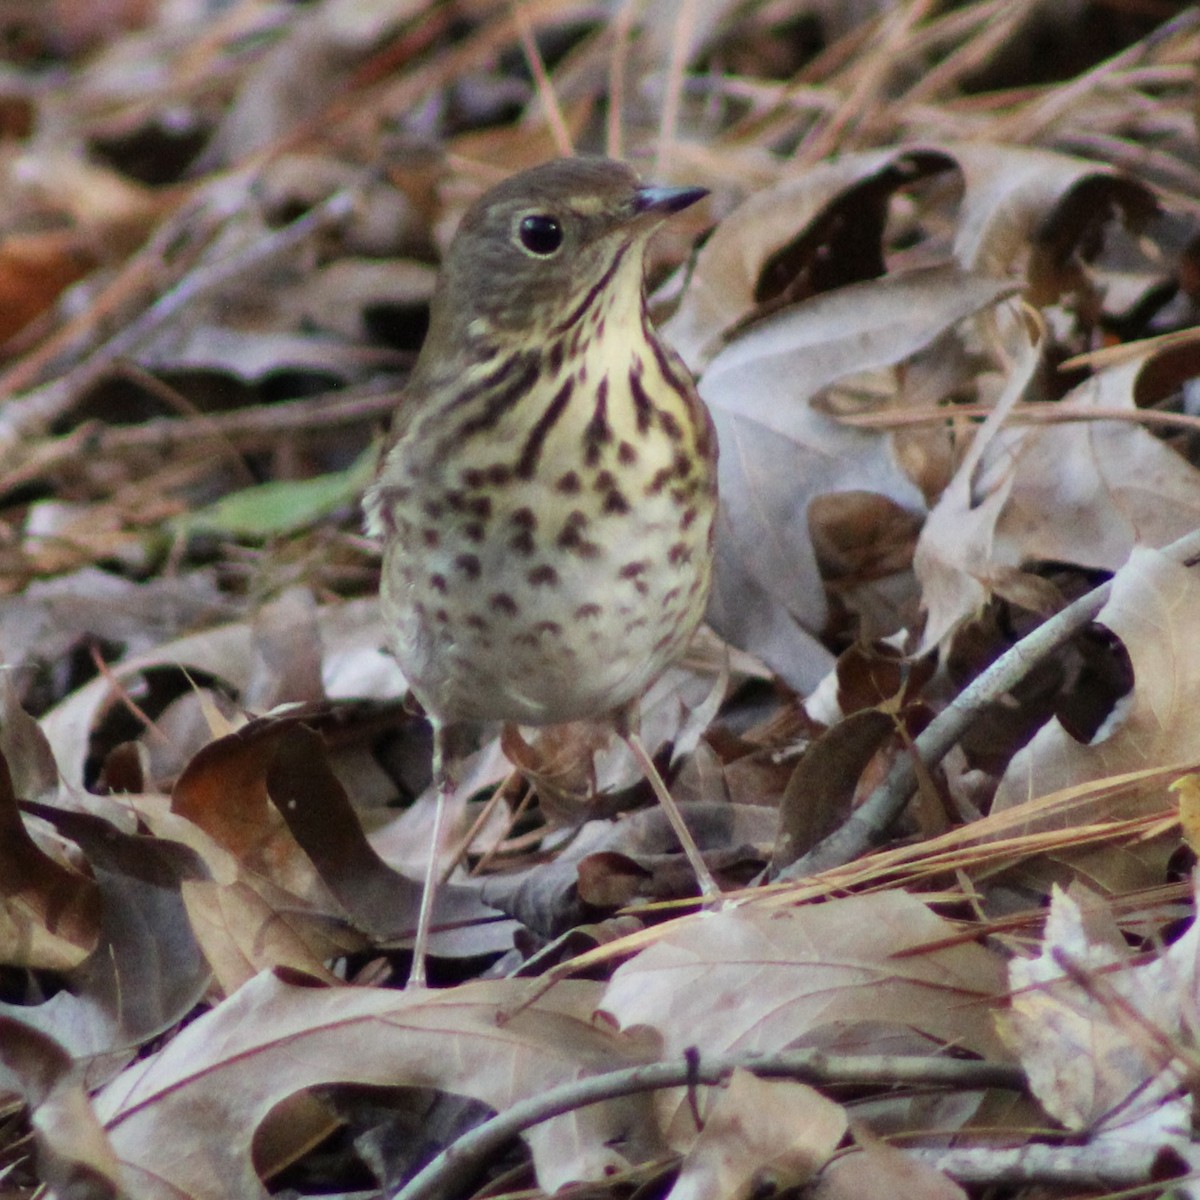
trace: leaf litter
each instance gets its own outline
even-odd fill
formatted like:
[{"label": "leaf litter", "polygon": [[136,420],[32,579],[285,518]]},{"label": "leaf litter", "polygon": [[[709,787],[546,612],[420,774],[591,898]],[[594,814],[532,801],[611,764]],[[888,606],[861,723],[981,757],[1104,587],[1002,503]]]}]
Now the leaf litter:
[{"label": "leaf litter", "polygon": [[[4,17],[0,251],[0,638],[6,669],[0,715],[0,1175],[13,1196],[407,1195],[423,1166],[443,1196],[440,1154],[547,1094],[569,1098],[452,1186],[674,1197],[958,1195],[984,1188],[1069,1195],[1158,1185],[1195,1195],[1194,832],[1198,516],[1195,60],[1200,28],[1193,9],[1166,15],[983,0],[961,5],[465,4],[330,2],[292,9],[118,4],[102,19],[69,5]],[[382,646],[377,549],[360,533],[360,483],[419,346],[438,258],[468,202],[506,173],[572,148],[628,156],[648,178],[712,191],[655,242],[654,314],[694,371],[722,438],[722,498],[710,627],[646,699],[642,730],[731,901],[697,913],[689,873],[623,749],[602,726],[491,732],[468,751],[443,857],[432,991],[402,991],[431,815],[429,731]],[[962,714],[950,747],[912,771],[916,795],[848,860],[827,849],[913,757],[931,723]],[[686,1064],[691,1083],[578,1105],[570,1089],[666,1063]],[[1046,619],[1111,580],[1088,625],[1047,652],[1030,650]],[[969,709],[963,691],[992,664],[1016,663],[998,691]],[[797,1050],[821,1055],[822,1074],[780,1064]]]}]

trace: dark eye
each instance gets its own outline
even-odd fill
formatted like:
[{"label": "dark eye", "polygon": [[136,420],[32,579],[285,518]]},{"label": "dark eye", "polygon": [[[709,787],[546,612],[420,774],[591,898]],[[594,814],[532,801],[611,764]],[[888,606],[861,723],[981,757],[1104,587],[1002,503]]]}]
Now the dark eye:
[{"label": "dark eye", "polygon": [[560,223],[552,216],[539,214],[524,217],[519,226],[519,235],[522,245],[532,253],[541,256],[550,256],[562,245],[563,233]]}]

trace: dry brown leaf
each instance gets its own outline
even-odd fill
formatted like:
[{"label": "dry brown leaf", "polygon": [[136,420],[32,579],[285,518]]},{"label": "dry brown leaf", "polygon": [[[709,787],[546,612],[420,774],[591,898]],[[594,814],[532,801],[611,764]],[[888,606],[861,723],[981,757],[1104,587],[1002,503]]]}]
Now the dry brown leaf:
[{"label": "dry brown leaf", "polygon": [[1120,1131],[1120,1137],[1187,1142],[1194,1102],[1187,1090],[1180,1091],[1181,1080],[1194,1069],[1187,1056],[1179,1055],[1197,1020],[1197,972],[1200,965],[1200,925],[1194,922],[1183,936],[1149,962],[1134,966],[1129,948],[1111,920],[1105,929],[1097,899],[1078,887],[1068,893],[1056,888],[1039,956],[1015,959],[1008,968],[1013,992],[1011,1010],[1000,1018],[1001,1031],[1025,1067],[1033,1092],[1049,1113],[1071,1130]]},{"label": "dry brown leaf", "polygon": [[899,1149],[881,1141],[871,1140],[854,1152],[839,1156],[822,1172],[812,1193],[811,1200],[894,1200],[899,1195],[908,1200],[965,1200],[967,1193],[943,1174],[917,1161]]},{"label": "dry brown leaf", "polygon": [[99,1084],[122,1066],[144,1042],[160,1034],[183,1018],[201,998],[210,981],[209,971],[192,934],[179,891],[184,880],[203,877],[204,866],[188,848],[149,837],[123,833],[107,821],[89,814],[31,804],[27,808],[80,847],[91,868],[99,890],[100,941],[95,952],[64,976],[67,986],[40,1004],[23,1006],[0,1004],[0,1011],[48,1034],[80,1060],[86,1060],[89,1084]]},{"label": "dry brown leaf", "polygon": [[[251,1145],[258,1126],[276,1104],[299,1090],[338,1082],[435,1087],[480,1099],[498,1110],[569,1080],[644,1060],[637,1042],[603,1028],[591,1020],[600,985],[568,981],[505,1021],[497,1016],[520,1003],[528,985],[503,981],[470,984],[441,992],[308,986],[265,972],[177,1034],[164,1048],[118,1077],[96,1097],[95,1107],[121,1164],[123,1185],[140,1200],[253,1198],[267,1195],[251,1164]],[[645,1096],[589,1106],[536,1127],[528,1134],[541,1186],[550,1192],[572,1180],[598,1178],[608,1169],[626,1166],[621,1144],[632,1162],[660,1151]]]},{"label": "dry brown leaf", "polygon": [[[954,927],[909,893],[893,890],[771,912],[752,906],[701,914],[689,919],[616,971],[599,1007],[627,1031],[646,1026],[660,1037],[663,1057],[683,1055],[689,1046],[701,1046],[705,1053],[769,1051],[809,1044],[852,1053],[912,1053],[949,1044],[994,1058],[1005,1054],[992,1026],[992,1011],[1005,989],[1002,960],[980,946],[957,939]],[[678,1147],[696,1132],[689,1106],[674,1092],[658,1100],[661,1124]]]},{"label": "dry brown leaf", "polygon": [[96,947],[100,935],[97,886],[93,880],[43,851],[28,831],[19,810],[7,764],[0,755],[0,916],[0,961],[9,966],[66,971],[80,965]]},{"label": "dry brown leaf", "polygon": [[195,824],[170,811],[168,797],[141,795],[129,798],[156,837],[187,846],[203,859],[211,878],[184,881],[181,892],[195,936],[222,992],[228,995],[265,968],[288,967],[331,983],[336,981],[325,965],[330,959],[362,946],[365,940],[339,920],[251,870]]},{"label": "dry brown leaf", "polygon": [[[1031,344],[1025,343],[1015,358],[1004,393],[922,530],[914,563],[928,616],[922,644],[935,645],[960,621],[976,612],[994,592],[1026,608],[1038,609],[1054,602],[1038,580],[1023,572],[1025,565],[1045,561],[1116,570],[1136,546],[1162,546],[1200,525],[1200,472],[1176,451],[1135,422],[1090,420],[1048,425],[1000,428],[1010,407],[1030,390],[1038,362]],[[1056,402],[1086,413],[1090,409],[1134,412],[1158,366],[1152,348],[1146,356],[1104,369]]]},{"label": "dry brown leaf", "polygon": [[800,857],[845,821],[849,814],[863,770],[897,727],[895,717],[878,709],[855,711],[812,740],[793,771],[780,802],[780,833],[771,858],[771,874],[775,875]]},{"label": "dry brown leaf", "polygon": [[[619,822],[587,821],[551,862],[484,879],[481,897],[541,934],[552,937],[595,914],[587,905],[605,906],[631,902],[635,897],[661,899],[695,895],[695,876],[678,848],[678,841],[660,805],[624,816]],[[726,870],[741,881],[759,871],[776,836],[778,817],[771,808],[722,802],[690,804],[684,812],[690,831],[718,879]]]},{"label": "dry brown leaf", "polygon": [[37,721],[25,711],[21,705],[11,674],[5,674],[0,680],[0,752],[7,765],[14,791],[18,797],[27,800],[50,799],[58,793],[59,777],[53,752]]},{"label": "dry brown leaf", "polygon": [[[185,576],[160,576],[137,584],[91,566],[65,576],[32,582],[17,595],[6,595],[0,610],[0,643],[10,668],[63,660],[84,634],[109,643],[125,646],[131,655],[174,639],[182,629],[196,628],[228,620],[232,605],[221,597],[210,576],[192,571]],[[27,688],[32,671],[13,672],[18,690]]]},{"label": "dry brown leaf", "polygon": [[[302,726],[290,727],[274,750],[266,777],[267,793],[322,882],[357,926],[377,939],[390,940],[414,929],[424,884],[392,870],[375,851],[364,834],[344,788],[330,766],[320,735]],[[511,944],[511,925],[494,920],[498,914],[479,899],[479,887],[449,884],[438,889],[433,925],[450,927],[434,936],[433,954],[473,957],[506,950]]]},{"label": "dry brown leaf", "polygon": [[[1013,473],[1008,497],[996,525],[996,557],[1002,561],[1056,561],[1114,570],[1123,563],[1134,546],[1161,546],[1200,526],[1200,471],[1175,450],[1134,421],[1086,421],[1028,428],[997,444],[984,472]],[[1161,364],[1152,352],[1144,358],[1104,369],[1064,396],[1060,404],[1082,409],[1136,411],[1143,387]]]},{"label": "dry brown leaf", "polygon": [[[893,192],[923,174],[946,168],[948,161],[936,151],[921,155],[891,149],[843,155],[829,162],[808,165],[803,172],[755,192],[721,222],[698,255],[680,307],[663,328],[668,339],[697,375],[705,372],[728,334],[756,311],[765,299],[777,297],[785,288],[797,298],[882,274],[883,254],[880,242],[887,203]],[[801,292],[795,292],[796,280],[816,271]]]},{"label": "dry brown leaf", "polygon": [[[414,927],[423,885],[390,869],[369,845],[343,788],[329,766],[320,736],[287,718],[263,718],[205,746],[188,763],[172,792],[171,813],[184,824],[155,821],[156,830],[198,850],[216,877],[190,885],[184,893],[195,928],[224,987],[232,989],[266,966],[289,965],[325,977],[322,961],[357,944],[356,928],[384,941],[398,939]],[[453,927],[435,938],[434,953],[471,957],[509,948],[512,927],[494,922],[496,913],[481,903],[475,889],[452,886],[441,889],[434,922]]]},{"label": "dry brown leaf", "polygon": [[623,1027],[649,1026],[662,1037],[664,1056],[681,1055],[688,1046],[701,1045],[707,1052],[776,1050],[797,1044],[844,1044],[857,1023],[893,1025],[990,1056],[1002,1050],[991,1028],[992,1005],[1004,992],[1002,960],[979,946],[957,940],[954,927],[913,895],[897,890],[773,912],[749,905],[691,917],[616,971],[599,1006]]},{"label": "dry brown leaf", "polygon": [[30,1119],[38,1152],[38,1165],[42,1180],[60,1197],[85,1197],[89,1200],[115,1200],[120,1195],[119,1164],[88,1099],[79,1068],[65,1050],[51,1038],[16,1019],[0,1016],[0,1091],[16,1091],[30,1108]]},{"label": "dry brown leaf", "polygon": [[[993,806],[995,812],[1074,785],[1151,766],[1193,761],[1200,739],[1200,582],[1194,572],[1168,559],[1154,549],[1137,548],[1114,577],[1110,598],[1096,619],[1121,639],[1132,661],[1135,680],[1133,693],[1120,701],[1091,744],[1080,744],[1054,718],[1011,761],[998,789]],[[1121,809],[1108,815],[1129,816],[1149,805],[1165,806],[1160,786],[1154,785],[1123,801]]]},{"label": "dry brown leaf", "polygon": [[[403,694],[407,685],[393,658],[384,651],[385,638],[376,597],[321,607],[318,613],[318,628],[323,649],[322,674],[325,690],[331,698],[362,697],[394,698]],[[180,667],[196,675],[215,677],[236,696],[249,687],[261,665],[250,622],[219,625],[133,655],[112,667],[112,678],[131,688],[143,673],[159,666]],[[42,728],[53,749],[65,783],[82,790],[91,733],[115,698],[108,678],[96,678],[77,690],[41,719]]]},{"label": "dry brown leaf", "polygon": [[768,1194],[807,1183],[829,1160],[848,1128],[846,1110],[810,1087],[797,1082],[761,1079],[739,1068],[723,1087],[704,1090],[703,1128],[683,1159],[678,1178],[667,1200],[730,1200]]},{"label": "dry brown leaf", "polygon": [[1036,304],[1052,303],[1063,289],[1083,281],[1071,261],[1092,232],[1109,220],[1118,208],[1130,222],[1149,216],[1157,206],[1151,190],[1139,181],[1097,163],[1040,148],[979,142],[946,144],[937,148],[952,157],[964,175],[965,191],[958,218],[954,249],[956,257],[966,268],[1005,276],[1016,266],[1026,272],[1030,301]]},{"label": "dry brown leaf", "polygon": [[62,291],[96,266],[95,258],[86,240],[74,231],[51,231],[9,236],[0,241],[0,325],[0,340],[7,341],[55,302]]},{"label": "dry brown leaf", "polygon": [[963,274],[955,268],[931,268],[857,284],[820,295],[756,325],[717,354],[700,380],[700,392],[712,410],[721,448],[720,469],[721,505],[713,592],[709,620],[729,641],[762,657],[794,687],[810,688],[826,673],[833,659],[813,637],[825,624],[827,609],[809,526],[809,504],[816,497],[837,491],[874,492],[911,511],[924,512],[925,498],[897,461],[890,435],[848,427],[812,405],[817,392],[844,376],[898,363],[1009,292],[1009,285]]},{"label": "dry brown leaf", "polygon": [[321,641],[316,600],[307,587],[291,587],[255,613],[253,622],[256,669],[240,698],[244,707],[253,712],[267,712],[282,704],[318,704],[326,699],[322,677],[324,651]]},{"label": "dry brown leaf", "polygon": [[280,810],[270,802],[266,778],[277,750],[295,721],[264,718],[205,746],[190,761],[172,791],[171,811],[198,826],[249,870],[330,911],[336,911],[336,904],[293,836]]},{"label": "dry brown leaf", "polygon": [[[974,614],[985,604],[993,589],[997,589],[1014,576],[1020,563],[1000,558],[995,549],[995,528],[1014,485],[1012,472],[988,479],[981,468],[992,446],[1000,441],[1007,414],[1031,386],[1041,361],[1040,342],[1025,336],[1014,351],[1005,386],[941,497],[930,511],[917,542],[912,566],[922,588],[922,605],[926,616],[920,649],[926,650],[941,643],[960,621]],[[1009,461],[1001,448],[994,456],[1001,464]]]}]

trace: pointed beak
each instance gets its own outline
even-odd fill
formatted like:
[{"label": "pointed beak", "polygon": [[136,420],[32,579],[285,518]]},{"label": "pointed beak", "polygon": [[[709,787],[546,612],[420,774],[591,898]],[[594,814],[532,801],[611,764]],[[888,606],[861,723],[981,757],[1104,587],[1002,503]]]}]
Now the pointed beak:
[{"label": "pointed beak", "polygon": [[634,210],[637,215],[654,214],[663,217],[676,213],[690,206],[709,194],[707,189],[700,187],[666,187],[649,186],[636,189],[634,200]]}]

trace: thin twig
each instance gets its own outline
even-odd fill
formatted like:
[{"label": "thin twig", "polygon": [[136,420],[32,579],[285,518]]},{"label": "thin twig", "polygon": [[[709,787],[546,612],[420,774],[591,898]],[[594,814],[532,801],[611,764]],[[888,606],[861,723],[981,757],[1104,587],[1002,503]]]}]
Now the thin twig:
[{"label": "thin twig", "polygon": [[654,167],[655,177],[665,180],[669,174],[672,151],[676,140],[684,74],[690,54],[691,43],[695,25],[695,0],[681,0],[672,31],[670,54],[666,70],[665,89]]},{"label": "thin twig", "polygon": [[[1195,431],[1200,430],[1200,417],[1183,413],[1154,410],[1083,406],[1060,401],[1054,404],[1030,403],[1014,405],[1006,417],[1006,425],[1045,425],[1092,422],[1122,422]],[[991,406],[971,404],[951,407],[931,406],[877,413],[835,414],[833,420],[848,427],[886,430],[934,425],[965,419],[983,419],[992,411]]]},{"label": "thin twig", "polygon": [[623,158],[623,141],[622,120],[626,80],[626,66],[632,30],[634,0],[622,0],[610,29],[611,42],[609,59],[608,104],[606,120],[606,151],[610,158],[619,159]]},{"label": "thin twig", "polygon": [[0,478],[6,475],[22,439],[35,433],[65,414],[83,392],[103,378],[116,360],[133,354],[153,335],[186,308],[213,294],[239,276],[248,276],[268,262],[349,216],[354,202],[353,192],[344,189],[331,195],[291,223],[225,257],[192,270],[169,290],[71,371],[6,403],[0,428]]},{"label": "thin twig", "polygon": [[96,423],[85,424],[68,434],[23,447],[18,462],[3,477],[0,495],[73,465],[83,455],[94,461],[136,452],[154,451],[164,456],[181,448],[218,442],[231,445],[244,452],[277,443],[282,436],[377,421],[395,409],[400,395],[390,386],[386,389],[347,389],[266,406],[258,405],[190,418],[159,417],[131,426],[107,426]]},{"label": "thin twig", "polygon": [[934,66],[915,74],[915,81],[894,101],[897,107],[909,112],[915,104],[932,103],[939,98],[953,98],[964,77],[988,64],[1039,4],[1041,0],[1021,0],[1020,4],[1007,0],[991,0],[985,3],[952,9],[929,20],[923,29],[914,30],[904,49],[909,62],[932,62]]},{"label": "thin twig", "polygon": [[[461,861],[497,806],[503,801],[510,780],[522,778],[518,770],[512,770],[495,789],[459,845],[449,859],[447,875]],[[508,828],[503,838],[498,839],[488,846],[470,873],[475,876],[481,875],[500,851],[503,844],[511,835],[519,820],[531,806],[535,795],[534,788],[526,786],[516,807],[508,819]]]},{"label": "thin twig", "polygon": [[968,1089],[994,1087],[1023,1092],[1026,1086],[1023,1070],[1012,1065],[959,1059],[889,1055],[867,1056],[837,1056],[814,1050],[765,1055],[744,1053],[649,1064],[574,1081],[514,1105],[457,1140],[394,1195],[393,1200],[433,1200],[451,1195],[475,1174],[496,1151],[521,1132],[548,1119],[599,1102],[642,1092],[698,1083],[711,1086],[722,1083],[735,1069],[744,1069],[764,1078],[789,1078],[811,1083],[892,1086],[899,1084],[954,1087]]},{"label": "thin twig", "polygon": [[997,141],[1034,142],[1045,135],[1054,124],[1068,115],[1082,111],[1089,94],[1099,90],[1112,75],[1135,64],[1173,37],[1192,32],[1200,22],[1200,12],[1194,5],[1188,7],[1152,30],[1147,36],[1060,85],[1046,90],[1038,103],[1014,113],[1008,118],[997,118],[990,135]]},{"label": "thin twig", "polygon": [[[1171,1184],[1178,1184],[1200,1173],[1200,1147],[1195,1142],[1177,1143],[1166,1140],[1094,1137],[1082,1145],[1049,1145],[1033,1143],[1015,1147],[984,1146],[944,1149],[910,1148],[906,1154],[966,1185],[986,1185],[993,1188],[1026,1187],[1034,1182],[1090,1191],[1150,1184],[1154,1195],[1168,1194]],[[1163,1151],[1172,1152],[1192,1168],[1187,1175],[1155,1179],[1155,1172],[1161,1167]]]},{"label": "thin twig", "polygon": [[89,648],[92,662],[100,676],[105,679],[122,704],[144,728],[151,738],[163,745],[170,745],[171,740],[136,701],[123,682],[116,677],[104,657],[98,644],[94,642]]},{"label": "thin twig", "polygon": [[559,154],[570,158],[575,152],[568,128],[536,42],[531,22],[520,0],[513,0],[512,9],[513,21],[552,135]]},{"label": "thin twig", "polygon": [[[987,668],[914,740],[913,751],[927,767],[937,763],[992,704],[1015,687],[1030,671],[1094,620],[1107,601],[1111,591],[1111,580],[1094,589],[1032,631]],[[854,813],[844,825],[779,874],[779,879],[798,879],[848,863],[875,845],[904,809],[915,788],[917,775],[911,754],[899,758],[886,779]],[[1163,548],[1161,552],[1177,562],[1190,563],[1200,557],[1200,531],[1194,531]]]},{"label": "thin twig", "polygon": [[851,82],[843,102],[827,122],[816,125],[797,148],[792,160],[799,164],[811,164],[840,150],[844,151],[856,144],[851,131],[862,125],[868,114],[882,103],[886,87],[895,72],[902,48],[913,35],[913,30],[928,16],[932,0],[915,0],[911,4],[889,10],[870,23],[875,31],[870,48],[851,64],[850,74],[857,73],[857,80]]}]

